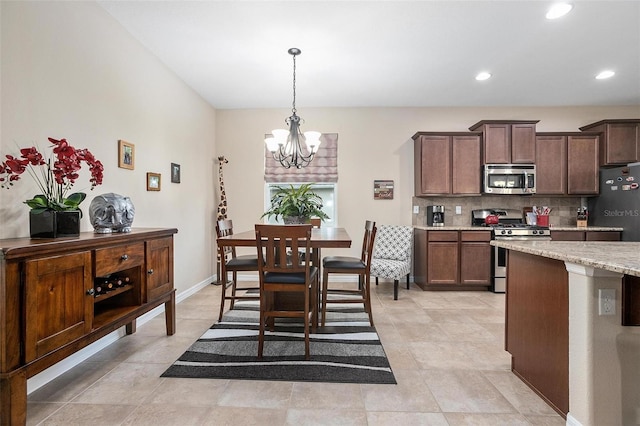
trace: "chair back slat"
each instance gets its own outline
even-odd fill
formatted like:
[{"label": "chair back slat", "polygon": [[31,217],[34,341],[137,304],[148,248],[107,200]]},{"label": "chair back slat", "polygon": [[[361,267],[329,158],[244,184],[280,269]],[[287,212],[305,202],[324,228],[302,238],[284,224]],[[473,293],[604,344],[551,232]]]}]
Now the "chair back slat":
[{"label": "chair back slat", "polygon": [[298,273],[308,271],[307,263],[302,260],[311,258],[311,249],[310,242],[312,225],[308,224],[302,225],[267,225],[255,224],[257,253],[262,253],[264,249],[264,256],[258,256],[259,267],[264,272],[291,273]]},{"label": "chair back slat", "polygon": [[[233,223],[231,219],[224,219],[216,222],[216,230],[217,238],[233,235]],[[226,261],[229,257],[236,258],[236,251],[234,246],[225,246],[221,253],[221,257]]]},{"label": "chair back slat", "polygon": [[362,246],[361,259],[366,265],[370,265],[377,231],[376,222],[367,220],[365,223],[365,229]]}]

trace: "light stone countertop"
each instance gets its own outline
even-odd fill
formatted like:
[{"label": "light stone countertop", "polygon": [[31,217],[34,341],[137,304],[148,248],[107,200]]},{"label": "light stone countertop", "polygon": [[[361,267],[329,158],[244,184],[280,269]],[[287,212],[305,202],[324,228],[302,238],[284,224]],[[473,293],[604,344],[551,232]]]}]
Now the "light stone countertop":
[{"label": "light stone countertop", "polygon": [[583,241],[527,241],[493,240],[490,244],[503,248],[563,261],[629,275],[640,276],[640,242]]},{"label": "light stone countertop", "polygon": [[[477,226],[443,226],[435,227],[437,226],[414,225],[413,228],[418,229],[432,231],[443,230],[441,231],[471,230],[476,231],[491,230],[491,227]],[[552,231],[623,231],[623,228],[619,227],[612,227],[590,226],[585,227],[569,226],[552,226],[548,229]]]},{"label": "light stone countertop", "polygon": [[619,231],[621,232],[625,229],[621,227],[613,227],[591,226],[584,227],[570,226],[556,226],[552,225],[549,229],[552,231]]},{"label": "light stone countertop", "polygon": [[434,226],[414,225],[413,228],[418,229],[432,231],[458,231],[463,230],[484,231],[489,231],[492,229],[488,227],[476,226]]}]

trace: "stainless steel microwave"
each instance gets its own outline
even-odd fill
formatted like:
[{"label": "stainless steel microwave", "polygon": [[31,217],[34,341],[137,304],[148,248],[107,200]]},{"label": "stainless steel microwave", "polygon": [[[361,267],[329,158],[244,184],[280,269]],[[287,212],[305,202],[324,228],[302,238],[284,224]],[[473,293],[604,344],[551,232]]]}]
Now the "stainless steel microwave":
[{"label": "stainless steel microwave", "polygon": [[533,164],[486,164],[484,167],[484,193],[491,194],[514,194],[518,195],[529,194],[535,194],[536,190],[536,166]]}]

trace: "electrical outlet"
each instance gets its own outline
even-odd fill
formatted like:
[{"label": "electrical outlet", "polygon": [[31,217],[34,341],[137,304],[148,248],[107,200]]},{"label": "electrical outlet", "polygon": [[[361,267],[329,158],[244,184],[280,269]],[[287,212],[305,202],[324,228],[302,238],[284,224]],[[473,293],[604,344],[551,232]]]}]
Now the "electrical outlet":
[{"label": "electrical outlet", "polygon": [[599,304],[599,310],[598,314],[601,316],[606,315],[615,315],[615,289],[598,289],[599,298],[598,296]]},{"label": "electrical outlet", "polygon": [[461,207],[462,206],[455,206],[455,214],[458,215],[462,214]]},{"label": "electrical outlet", "polygon": [[414,207],[413,205],[413,213],[415,214],[419,214],[419,206],[415,205]]}]

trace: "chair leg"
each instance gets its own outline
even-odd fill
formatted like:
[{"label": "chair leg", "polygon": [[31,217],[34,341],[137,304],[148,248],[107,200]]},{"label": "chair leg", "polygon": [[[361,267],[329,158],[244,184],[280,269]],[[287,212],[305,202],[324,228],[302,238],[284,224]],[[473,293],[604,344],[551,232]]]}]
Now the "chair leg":
[{"label": "chair leg", "polygon": [[394,300],[398,300],[398,294],[399,280],[395,279],[394,282]]},{"label": "chair leg", "polygon": [[322,294],[321,309],[322,307],[322,320],[321,324],[324,328],[325,325],[326,319],[326,310],[327,302],[328,286],[329,282],[328,281],[328,272],[326,268],[323,271]]},{"label": "chair leg", "polygon": [[320,278],[319,273],[313,283],[311,289],[311,306],[313,310],[312,315],[312,332],[316,334],[318,323],[318,309],[319,303],[318,299],[319,293],[319,282]]},{"label": "chair leg", "polygon": [[410,288],[410,276],[411,275],[407,274],[406,279],[406,287],[408,291]]},{"label": "chair leg", "polygon": [[[310,293],[309,289],[306,289],[305,293],[305,297],[304,320],[305,346],[305,358],[307,361],[310,360],[310,330],[309,323],[313,321],[310,317],[309,307],[310,305]],[[312,289],[314,286],[312,283]]]},{"label": "chair leg", "polygon": [[224,311],[226,296],[227,278],[225,273],[223,277],[219,280],[221,284],[221,297],[220,308],[219,317],[218,321],[221,321]]},{"label": "chair leg", "polygon": [[261,360],[263,355],[264,337],[265,329],[265,325],[266,319],[264,314],[265,304],[264,306],[265,301],[261,291],[260,303],[259,324],[258,350],[258,359]]},{"label": "chair leg", "polygon": [[236,271],[233,271],[232,276],[232,282],[231,295],[232,299],[231,300],[230,309],[234,308],[236,293],[237,273]]},{"label": "chair leg", "polygon": [[377,276],[375,280],[376,286],[378,285],[378,278]]},{"label": "chair leg", "polygon": [[364,281],[364,285],[363,292],[365,309],[368,314],[369,318],[370,324],[373,328],[374,325],[372,313],[372,310],[370,294],[370,276],[366,274]]}]

